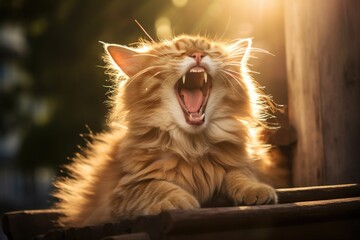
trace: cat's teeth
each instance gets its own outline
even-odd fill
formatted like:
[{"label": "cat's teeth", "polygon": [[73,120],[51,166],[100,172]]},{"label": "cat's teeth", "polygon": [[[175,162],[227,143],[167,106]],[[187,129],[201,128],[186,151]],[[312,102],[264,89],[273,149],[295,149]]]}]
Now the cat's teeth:
[{"label": "cat's teeth", "polygon": [[203,113],[200,118],[195,119],[192,115],[191,113],[189,116],[190,120],[200,120],[200,121],[204,119],[205,115],[204,113]]},{"label": "cat's teeth", "polygon": [[204,80],[206,84],[207,82],[207,74],[208,73],[204,72]]},{"label": "cat's teeth", "polygon": [[182,77],[182,81],[184,85],[185,83],[185,78],[186,78],[184,74]]}]

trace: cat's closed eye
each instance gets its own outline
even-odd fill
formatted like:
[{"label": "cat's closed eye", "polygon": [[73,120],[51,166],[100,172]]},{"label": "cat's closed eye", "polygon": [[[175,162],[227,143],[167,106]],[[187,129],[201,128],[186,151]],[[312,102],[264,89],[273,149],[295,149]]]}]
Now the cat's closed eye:
[{"label": "cat's closed eye", "polygon": [[166,52],[161,54],[162,56],[167,57],[176,58],[180,58],[186,56],[186,51],[178,51],[176,52]]},{"label": "cat's closed eye", "polygon": [[207,54],[213,57],[222,57],[223,55],[223,53],[219,51],[215,50],[216,51],[208,50],[204,52],[208,53]]}]

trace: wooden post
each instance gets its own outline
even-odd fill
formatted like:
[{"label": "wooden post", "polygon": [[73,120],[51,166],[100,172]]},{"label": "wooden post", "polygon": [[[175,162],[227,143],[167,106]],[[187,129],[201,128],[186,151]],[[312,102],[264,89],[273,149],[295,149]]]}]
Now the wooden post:
[{"label": "wooden post", "polygon": [[285,25],[286,50],[288,77],[289,111],[290,121],[297,130],[298,141],[293,160],[293,181],[295,186],[302,186],[356,182],[360,182],[360,13],[360,1],[356,0],[300,0],[285,0]]}]

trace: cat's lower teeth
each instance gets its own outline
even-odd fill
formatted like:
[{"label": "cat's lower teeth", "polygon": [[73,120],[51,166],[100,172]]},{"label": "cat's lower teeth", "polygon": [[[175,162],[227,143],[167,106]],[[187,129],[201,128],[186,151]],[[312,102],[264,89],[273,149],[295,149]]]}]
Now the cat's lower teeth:
[{"label": "cat's lower teeth", "polygon": [[200,117],[198,113],[194,114],[190,113],[189,116],[190,121],[202,121],[204,119],[205,115],[206,114],[202,114]]}]

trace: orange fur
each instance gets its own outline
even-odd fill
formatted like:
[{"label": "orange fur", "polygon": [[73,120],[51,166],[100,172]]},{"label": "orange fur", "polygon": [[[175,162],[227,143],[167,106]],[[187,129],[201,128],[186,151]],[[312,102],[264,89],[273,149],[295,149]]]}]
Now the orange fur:
[{"label": "orange fur", "polygon": [[[260,141],[260,137],[256,127],[263,126],[267,111],[272,105],[268,97],[261,92],[255,82],[250,78],[246,64],[252,50],[250,38],[232,43],[215,42],[201,37],[181,36],[171,40],[154,43],[143,43],[137,48],[129,48],[117,45],[105,44],[106,54],[105,59],[108,64],[108,71],[115,81],[110,105],[112,109],[109,118],[109,130],[96,136],[83,154],[77,156],[68,168],[71,174],[71,178],[59,179],[55,184],[58,190],[54,195],[60,200],[56,206],[64,214],[59,223],[66,226],[79,226],[99,224],[146,214],[157,214],[164,210],[198,208],[216,193],[225,194],[239,204],[263,204],[276,202],[277,198],[274,189],[258,180],[255,162],[265,157],[268,147]],[[211,90],[205,114],[205,119],[202,125],[189,125],[185,120],[174,92],[174,86],[188,68],[188,64],[193,60],[189,57],[195,51],[200,51],[206,54],[203,60],[207,65],[207,71],[212,82]]]}]

